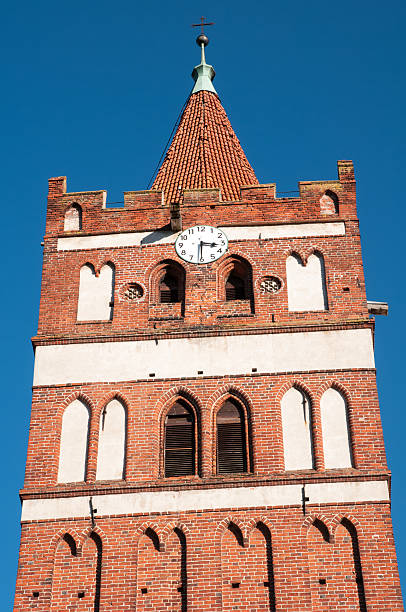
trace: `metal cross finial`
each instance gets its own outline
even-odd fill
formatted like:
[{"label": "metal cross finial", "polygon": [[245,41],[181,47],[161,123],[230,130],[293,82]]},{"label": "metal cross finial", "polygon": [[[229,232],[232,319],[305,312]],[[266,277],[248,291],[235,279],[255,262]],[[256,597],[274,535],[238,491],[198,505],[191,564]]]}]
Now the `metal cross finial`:
[{"label": "metal cross finial", "polygon": [[192,24],[192,27],[201,27],[201,34],[197,37],[196,41],[197,45],[201,48],[201,64],[205,64],[205,53],[204,48],[208,45],[209,41],[208,37],[204,33],[204,26],[210,26],[214,25],[214,22],[205,22],[205,17],[202,16],[200,20],[200,24]]},{"label": "metal cross finial", "polygon": [[205,22],[205,17],[202,16],[200,19],[200,23],[196,24],[192,24],[192,27],[201,27],[201,34],[204,35],[204,27],[206,26],[210,26],[214,25],[214,22]]}]

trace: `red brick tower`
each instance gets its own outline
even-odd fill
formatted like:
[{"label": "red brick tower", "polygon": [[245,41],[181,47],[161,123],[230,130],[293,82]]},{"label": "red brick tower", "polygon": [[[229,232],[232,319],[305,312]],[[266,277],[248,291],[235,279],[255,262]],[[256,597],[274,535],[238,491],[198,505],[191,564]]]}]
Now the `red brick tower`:
[{"label": "red brick tower", "polygon": [[378,314],[386,306],[366,301],[352,161],[338,161],[338,179],[300,182],[298,197],[278,197],[275,184],[259,184],[234,133],[212,83],[214,69],[205,63],[203,36],[201,64],[192,72],[196,83],[152,190],[124,193],[124,208],[107,208],[105,191],[67,193],[65,176],[50,179],[38,334],[33,339],[36,355],[27,466],[22,499],[22,537],[14,611],[66,612],[148,611],[197,612],[243,611],[298,612],[322,611],[395,612],[403,610],[390,514],[390,474],[386,464],[374,370],[372,313]]}]

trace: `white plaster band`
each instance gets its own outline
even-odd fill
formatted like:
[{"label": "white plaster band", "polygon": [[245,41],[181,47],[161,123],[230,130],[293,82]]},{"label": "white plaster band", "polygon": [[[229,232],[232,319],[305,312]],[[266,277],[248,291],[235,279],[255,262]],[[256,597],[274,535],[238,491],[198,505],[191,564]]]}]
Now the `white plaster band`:
[{"label": "white plaster band", "polygon": [[[242,509],[257,507],[261,508],[302,505],[302,484],[283,485],[195,490],[186,490],[96,495],[92,497],[93,507],[97,508],[97,517],[120,515],[216,510],[233,508]],[[365,482],[346,482],[307,484],[305,490],[308,500],[307,504],[326,504],[368,502],[386,502],[390,500],[387,481],[367,481]],[[22,508],[22,521],[32,521],[89,517],[90,508],[88,496],[65,498],[37,499],[24,500]]]},{"label": "white plaster band", "polygon": [[[230,241],[241,241],[259,239],[295,238],[325,236],[340,236],[345,235],[345,224],[341,222],[331,222],[327,223],[314,223],[255,226],[220,227],[226,234]],[[89,236],[75,236],[58,238],[57,251],[63,251],[97,249],[107,248],[128,247],[152,244],[170,244],[174,243],[178,233],[158,231],[151,232],[134,232],[111,234],[105,234]]]},{"label": "white plaster band", "polygon": [[338,236],[345,235],[345,224],[342,222],[332,222],[328,223],[316,223],[290,224],[259,226],[220,227],[226,234],[229,240],[234,241],[258,239],[258,238],[265,239],[292,238],[297,238],[323,236]]},{"label": "white plaster band", "polygon": [[301,371],[374,368],[372,334],[369,328],[348,330],[226,336],[220,336],[116,342],[103,342],[40,346],[36,348],[33,386],[76,383],[115,382],[145,379],[158,378],[185,378],[196,377],[199,371],[205,376],[218,376],[251,374],[253,366],[260,373],[296,372]]}]

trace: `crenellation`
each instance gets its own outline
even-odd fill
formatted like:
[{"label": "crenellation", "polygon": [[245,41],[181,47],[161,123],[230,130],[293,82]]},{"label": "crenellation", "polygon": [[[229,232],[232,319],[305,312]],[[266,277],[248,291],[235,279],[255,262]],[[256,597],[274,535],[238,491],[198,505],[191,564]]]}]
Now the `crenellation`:
[{"label": "crenellation", "polygon": [[55,198],[60,196],[66,193],[67,180],[67,176],[62,176],[58,177],[49,178],[48,183],[48,198]]},{"label": "crenellation", "polygon": [[203,205],[205,206],[217,203],[222,201],[221,193],[221,189],[214,189],[206,188],[202,189],[200,188],[198,189],[186,189],[181,191],[182,195],[182,203],[181,207],[186,206],[194,206]]},{"label": "crenellation", "polygon": [[141,190],[139,191],[130,191],[124,192],[124,209],[133,209],[140,210],[145,209],[150,209],[156,206],[161,207],[165,206],[164,192],[159,190]]},{"label": "crenellation", "polygon": [[[50,192],[48,205],[46,233],[65,233],[63,219],[67,209],[75,204],[80,206],[83,210],[82,234],[107,233],[130,231],[144,231],[171,227],[174,205],[178,212],[176,218],[182,220],[183,225],[191,225],[206,222],[215,225],[237,225],[250,224],[283,223],[294,221],[300,223],[324,219],[326,211],[321,200],[327,191],[333,191],[338,199],[338,210],[332,213],[343,219],[356,218],[354,179],[347,178],[351,175],[350,170],[342,170],[340,181],[299,181],[299,197],[278,197],[275,183],[240,186],[240,200],[222,202],[221,189],[189,189],[181,190],[182,200],[180,204],[171,204],[165,201],[164,191],[156,189],[124,192],[124,207],[116,208],[106,207],[107,192],[103,190],[76,192],[66,192],[66,176],[50,180]],[[346,161],[342,168],[353,168],[352,163]]]},{"label": "crenellation", "polygon": [[276,195],[276,183],[267,183],[269,184],[249,185],[245,185],[241,186],[240,191],[240,199],[243,201],[262,201],[275,199]]},{"label": "crenellation", "polygon": [[354,170],[354,166],[352,160],[337,160],[338,176],[341,183],[348,182],[355,182]]}]

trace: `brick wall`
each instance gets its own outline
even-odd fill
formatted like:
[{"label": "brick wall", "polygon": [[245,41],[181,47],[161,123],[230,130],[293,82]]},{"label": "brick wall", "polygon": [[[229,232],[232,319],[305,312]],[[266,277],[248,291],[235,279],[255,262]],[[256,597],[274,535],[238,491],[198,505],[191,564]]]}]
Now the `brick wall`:
[{"label": "brick wall", "polygon": [[[201,460],[200,476],[208,479],[221,477],[215,475],[215,427],[214,414],[218,406],[229,394],[241,397],[248,409],[250,424],[254,475],[260,477],[284,478],[283,449],[280,402],[283,395],[290,386],[298,383],[307,393],[312,403],[314,451],[317,467],[323,472],[323,459],[320,416],[320,398],[327,387],[334,385],[347,397],[355,467],[359,470],[372,471],[386,471],[386,464],[374,370],[318,373],[298,373],[294,375],[256,375],[236,377],[205,377],[187,380],[158,380],[118,383],[100,383],[34,388],[25,486],[28,490],[55,486],[57,477],[62,414],[66,406],[78,396],[83,398],[91,413],[88,464],[88,481],[94,483],[97,457],[97,442],[101,411],[113,396],[120,397],[127,408],[127,450],[126,483],[150,483],[156,485],[162,475],[160,469],[163,445],[163,424],[166,413],[179,395],[190,399],[197,410],[200,430],[199,453]],[[58,485],[69,488],[73,485]]]},{"label": "brick wall", "polygon": [[[49,521],[23,525],[15,611],[38,610],[174,610],[196,612],[203,610],[297,611],[352,610],[375,612],[395,612],[403,610],[397,574],[395,553],[388,504],[356,504],[308,508],[306,517],[298,508],[238,510],[161,515],[109,517],[97,519],[94,531],[89,521]],[[67,533],[75,540],[76,555],[62,538]],[[100,556],[102,560],[100,576],[96,572]],[[99,600],[95,598],[98,584]]]}]

